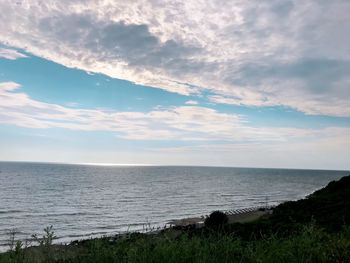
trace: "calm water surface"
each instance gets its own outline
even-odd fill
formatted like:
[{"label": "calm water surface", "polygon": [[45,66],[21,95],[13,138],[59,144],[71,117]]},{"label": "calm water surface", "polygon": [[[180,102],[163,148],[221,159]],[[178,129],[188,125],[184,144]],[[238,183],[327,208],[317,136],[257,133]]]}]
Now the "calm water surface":
[{"label": "calm water surface", "polygon": [[9,231],[16,229],[19,238],[27,238],[36,233],[41,233],[45,226],[53,225],[59,242],[67,242],[71,240],[116,233],[127,230],[142,229],[145,223],[153,225],[162,225],[173,219],[207,214],[214,210],[237,209],[265,204],[266,196],[270,205],[289,200],[299,199],[330,182],[350,173],[345,171],[298,170],[272,169],[188,167],[127,167],[26,163],[10,163],[0,162],[0,250],[4,250]]}]

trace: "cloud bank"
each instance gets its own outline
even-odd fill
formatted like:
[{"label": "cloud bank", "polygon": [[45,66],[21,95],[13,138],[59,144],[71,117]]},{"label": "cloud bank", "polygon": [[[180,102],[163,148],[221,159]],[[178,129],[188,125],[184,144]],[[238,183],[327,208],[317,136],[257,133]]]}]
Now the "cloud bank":
[{"label": "cloud bank", "polygon": [[[36,161],[88,162],[131,162],[162,164],[211,165],[225,165],[271,167],[279,167],[339,169],[348,169],[348,161],[350,141],[350,128],[330,127],[319,129],[294,128],[286,127],[255,127],[240,115],[223,113],[211,108],[190,104],[182,106],[163,108],[158,107],[149,112],[121,111],[102,109],[81,108],[77,105],[67,106],[35,100],[21,90],[21,85],[14,82],[0,82],[0,125],[14,125],[35,130],[39,136],[47,136],[40,134],[43,129],[48,130],[56,128],[77,131],[81,139],[86,134],[96,131],[110,132],[118,138],[131,142],[138,141],[137,151],[113,151],[92,146],[89,150],[77,150],[73,145],[75,140],[68,141],[52,136],[54,140],[58,139],[59,144],[41,144],[33,143],[34,147],[23,146],[23,141],[2,141],[6,150],[0,157],[4,160],[21,159]],[[153,147],[155,141],[162,141],[157,147]],[[152,147],[147,146],[147,142],[151,142]],[[69,150],[67,156],[67,146]]]},{"label": "cloud bank", "polygon": [[210,108],[192,105],[173,107],[162,109],[158,109],[148,112],[121,112],[109,110],[74,108],[43,102],[30,98],[27,94],[20,92],[20,84],[13,82],[2,82],[0,86],[0,124],[10,124],[22,127],[39,129],[60,128],[82,131],[100,131],[113,132],[120,138],[136,140],[163,140],[215,142],[264,142],[268,141],[281,142],[296,139],[309,139],[320,136],[325,137],[333,137],[346,132],[350,134],[349,129],[335,128],[329,128],[321,130],[289,128],[258,128],[250,126],[242,116],[232,114],[222,113]]},{"label": "cloud bank", "polygon": [[68,66],[106,74],[112,77],[129,80],[136,83],[186,95],[198,95],[209,94],[211,102],[253,106],[270,106],[283,105],[310,114],[338,116],[350,116],[350,93],[349,89],[350,51],[350,2],[341,0],[329,1],[312,0],[307,2],[299,0],[273,1],[250,1],[236,0],[227,2],[198,0],[188,1],[126,1],[93,0],[32,1],[17,1],[5,0],[0,3],[1,11],[0,40],[3,44],[24,49],[34,54]]}]

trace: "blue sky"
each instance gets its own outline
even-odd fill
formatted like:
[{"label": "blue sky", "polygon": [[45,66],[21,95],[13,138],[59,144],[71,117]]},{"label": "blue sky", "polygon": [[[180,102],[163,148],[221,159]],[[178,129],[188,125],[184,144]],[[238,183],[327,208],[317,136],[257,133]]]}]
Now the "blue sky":
[{"label": "blue sky", "polygon": [[82,163],[113,163],[175,165],[202,165],[339,169],[350,169],[347,158],[350,154],[350,90],[349,23],[338,23],[348,19],[346,10],[350,11],[350,4],[343,1],[326,2],[312,1],[306,6],[295,0],[282,7],[278,1],[254,5],[245,1],[233,1],[223,8],[215,4],[208,6],[198,1],[191,1],[185,5],[180,2],[177,10],[172,9],[170,4],[147,2],[138,5],[104,1],[99,7],[104,16],[93,12],[96,1],[88,1],[83,4],[79,1],[56,4],[50,1],[44,4],[4,1],[0,5],[7,15],[16,12],[19,17],[2,16],[6,30],[0,29],[0,161],[36,161]]}]

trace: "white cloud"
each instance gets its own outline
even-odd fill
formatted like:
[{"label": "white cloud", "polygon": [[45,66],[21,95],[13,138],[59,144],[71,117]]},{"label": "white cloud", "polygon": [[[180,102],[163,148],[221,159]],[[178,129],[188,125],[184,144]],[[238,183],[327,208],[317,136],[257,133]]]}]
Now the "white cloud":
[{"label": "white cloud", "polygon": [[25,58],[28,57],[24,54],[19,52],[19,51],[12,49],[4,48],[0,48],[0,58],[3,58],[11,60],[15,60],[19,58]]},{"label": "white cloud", "polygon": [[198,102],[194,100],[189,100],[184,103],[187,105],[198,105]]},{"label": "white cloud", "polygon": [[[130,140],[171,140],[174,144],[181,142],[182,147],[166,147],[166,143],[158,147],[146,148],[139,145],[139,152],[112,152],[107,150],[102,153],[94,150],[83,152],[72,148],[73,154],[68,156],[60,153],[67,150],[59,147],[54,149],[40,146],[43,151],[53,153],[45,156],[37,149],[31,150],[29,156],[27,149],[18,143],[11,143],[10,151],[15,158],[26,158],[34,156],[31,160],[52,161],[48,156],[60,161],[77,162],[88,161],[131,162],[163,164],[209,165],[279,167],[340,169],[348,169],[348,160],[350,145],[350,128],[332,127],[317,129],[252,127],[242,116],[219,112],[213,109],[194,105],[156,109],[149,112],[121,112],[102,109],[82,109],[79,105],[65,106],[34,100],[20,90],[20,85],[14,82],[2,82],[0,86],[0,124],[8,124],[33,129],[37,129],[40,135],[42,129],[59,128],[80,131],[101,131],[112,132],[118,137]],[[12,155],[7,152],[2,158],[6,160]],[[71,144],[65,138],[61,144]]]},{"label": "white cloud", "polygon": [[146,1],[70,0],[37,2],[4,0],[0,4],[1,9],[0,42],[8,45],[25,49],[30,52],[70,67],[76,67],[92,72],[99,72],[118,78],[187,95],[211,92],[218,103],[218,98],[226,98],[226,103],[254,106],[285,105],[310,114],[320,114],[338,116],[350,116],[349,68],[350,54],[350,2],[338,0],[332,1],[316,1],[288,0],[284,1],[236,0],[223,3],[219,1],[208,2],[203,0],[181,1]]},{"label": "white cloud", "polygon": [[6,93],[6,92],[15,90],[20,88],[21,86],[21,85],[15,82],[0,82],[0,90],[2,93]]},{"label": "white cloud", "polygon": [[148,112],[122,112],[99,109],[87,109],[63,106],[56,104],[47,103],[32,99],[26,94],[20,91],[20,85],[13,82],[2,82],[0,86],[0,123],[16,125],[21,127],[41,129],[60,128],[83,131],[102,131],[115,132],[118,137],[134,140],[141,140],[208,141],[215,142],[219,141],[236,142],[256,142],[277,141],[282,142],[294,139],[311,139],[315,136],[325,137],[329,133],[332,137],[339,132],[337,128],[320,130],[289,128],[278,128],[250,127],[243,117],[238,115],[219,112],[210,108],[192,105],[187,106],[173,107],[166,109],[158,109]]},{"label": "white cloud", "polygon": [[[240,132],[240,125],[241,121],[238,116],[219,113],[214,110],[208,108],[189,106],[175,107],[165,110],[156,110],[149,112],[121,112],[93,109],[83,109],[74,107],[67,107],[55,104],[51,104],[31,99],[27,94],[19,92],[20,85],[13,82],[0,83],[0,123],[10,124],[30,128],[61,128],[85,131],[106,131],[115,132],[118,136],[129,139],[162,140],[176,139],[181,140],[206,140],[233,139],[236,135],[237,139],[241,138]],[[221,125],[223,121],[228,123],[226,126]],[[220,128],[215,128],[215,126],[220,124]],[[232,134],[236,130],[237,135]]]}]

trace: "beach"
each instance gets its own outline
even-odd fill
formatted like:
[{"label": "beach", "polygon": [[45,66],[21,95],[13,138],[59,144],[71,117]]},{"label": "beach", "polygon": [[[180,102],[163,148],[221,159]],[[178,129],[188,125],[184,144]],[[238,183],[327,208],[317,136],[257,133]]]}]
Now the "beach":
[{"label": "beach", "polygon": [[[260,218],[268,215],[273,212],[273,207],[265,207],[256,207],[241,209],[237,210],[223,211],[228,217],[228,223],[244,223],[251,222]],[[169,226],[182,227],[195,226],[193,227],[200,228],[204,226],[204,221],[209,215],[197,217],[192,217],[174,220],[168,222]]]}]

